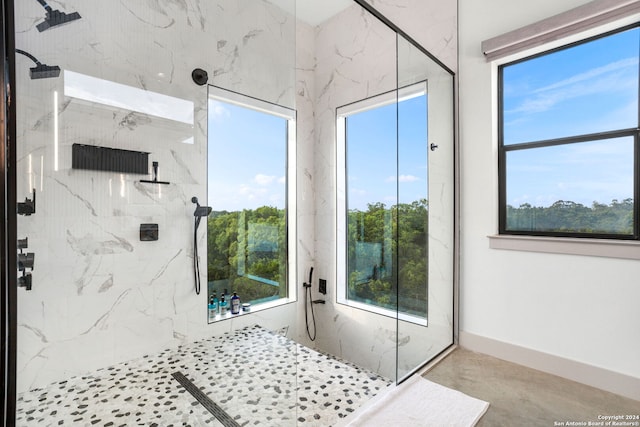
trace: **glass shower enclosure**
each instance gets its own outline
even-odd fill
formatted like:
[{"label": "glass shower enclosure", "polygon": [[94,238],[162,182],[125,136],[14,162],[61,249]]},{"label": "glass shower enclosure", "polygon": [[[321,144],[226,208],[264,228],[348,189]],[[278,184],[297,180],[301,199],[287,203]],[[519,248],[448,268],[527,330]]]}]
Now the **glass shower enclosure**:
[{"label": "glass shower enclosure", "polygon": [[[40,0],[22,0],[14,5],[15,81],[11,90],[15,107],[15,165],[15,239],[8,246],[16,252],[15,294],[8,302],[16,314],[16,395],[19,425],[31,425],[43,420],[75,422],[209,423],[220,415],[229,423],[259,422],[280,426],[339,421],[389,385],[402,382],[453,343],[454,239],[454,139],[453,74],[365,1],[337,0],[323,10],[308,11],[296,0],[219,0],[203,2],[86,2],[75,0],[50,5]],[[340,411],[328,400],[311,405],[319,391],[340,386],[330,372],[342,369],[354,378]],[[236,292],[251,305],[237,313],[211,312],[212,297]],[[312,266],[314,303],[302,297]],[[96,398],[100,405],[85,404],[75,393]],[[313,309],[315,324],[306,323],[305,309]],[[318,294],[319,278],[326,284],[326,294]]]}]

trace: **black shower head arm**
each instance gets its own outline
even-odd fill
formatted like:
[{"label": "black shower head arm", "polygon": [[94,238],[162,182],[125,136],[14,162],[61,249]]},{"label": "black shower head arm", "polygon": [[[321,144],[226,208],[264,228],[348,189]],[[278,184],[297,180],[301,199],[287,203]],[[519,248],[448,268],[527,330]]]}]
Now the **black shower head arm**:
[{"label": "black shower head arm", "polygon": [[80,14],[77,12],[66,13],[59,10],[54,10],[47,4],[45,0],[36,0],[46,11],[46,15],[45,20],[36,25],[37,31],[42,32],[51,28],[60,26],[79,19],[81,18]]},{"label": "black shower head arm", "polygon": [[44,64],[37,60],[34,56],[27,52],[20,49],[16,49],[16,53],[22,54],[32,60],[37,66],[30,68],[30,75],[31,79],[39,79],[59,77],[61,70],[59,66],[51,66]]},{"label": "black shower head arm", "polygon": [[35,0],[39,3],[44,7],[47,12],[51,12],[52,10],[52,8],[43,0]]},{"label": "black shower head arm", "polygon": [[30,59],[37,65],[42,65],[40,61],[37,60],[34,56],[27,52],[20,49],[15,49],[16,53],[22,54]]}]

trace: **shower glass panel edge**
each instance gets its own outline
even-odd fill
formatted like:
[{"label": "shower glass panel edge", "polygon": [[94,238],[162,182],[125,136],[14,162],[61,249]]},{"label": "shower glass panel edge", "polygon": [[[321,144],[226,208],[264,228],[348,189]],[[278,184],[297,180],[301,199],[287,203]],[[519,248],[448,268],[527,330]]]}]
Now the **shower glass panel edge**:
[{"label": "shower glass panel edge", "polygon": [[[399,271],[401,275],[398,286],[397,353],[397,375],[399,384],[447,348],[453,344],[454,267],[454,139],[453,74],[424,50],[403,34],[398,34],[397,43],[398,63],[398,83],[399,165],[398,169],[399,203],[405,216],[399,215]],[[420,222],[424,228],[418,231],[415,225],[419,216],[423,218]],[[402,91],[417,85],[422,87],[407,94]],[[410,229],[414,232],[411,239],[402,234]],[[420,183],[422,189],[415,189],[416,183]]]}]

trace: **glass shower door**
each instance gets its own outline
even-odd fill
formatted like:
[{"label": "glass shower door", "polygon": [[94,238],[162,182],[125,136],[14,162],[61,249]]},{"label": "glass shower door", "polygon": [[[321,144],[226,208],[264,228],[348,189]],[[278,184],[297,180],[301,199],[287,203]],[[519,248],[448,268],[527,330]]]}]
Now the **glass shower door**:
[{"label": "glass shower door", "polygon": [[397,375],[397,382],[402,381],[453,343],[454,236],[454,163],[453,78],[452,74],[399,34],[397,40],[398,65],[398,256]]}]

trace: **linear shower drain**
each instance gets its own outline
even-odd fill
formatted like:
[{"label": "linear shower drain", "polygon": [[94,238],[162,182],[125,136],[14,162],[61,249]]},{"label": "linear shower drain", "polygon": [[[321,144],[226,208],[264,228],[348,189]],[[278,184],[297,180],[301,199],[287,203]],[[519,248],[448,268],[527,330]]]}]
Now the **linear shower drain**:
[{"label": "linear shower drain", "polygon": [[231,416],[213,401],[205,394],[192,382],[188,379],[180,372],[177,371],[171,374],[187,391],[219,421],[226,427],[240,427],[240,424],[235,421]]}]

